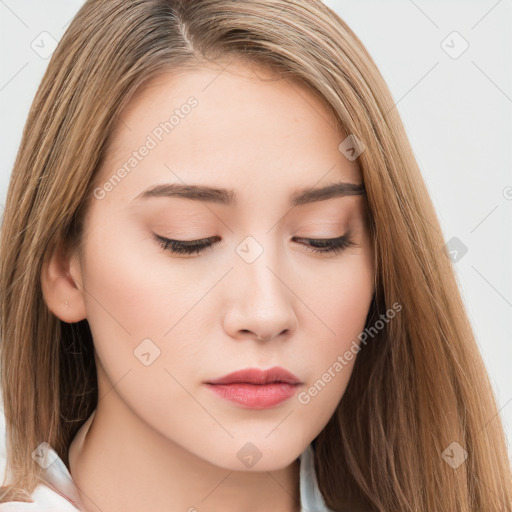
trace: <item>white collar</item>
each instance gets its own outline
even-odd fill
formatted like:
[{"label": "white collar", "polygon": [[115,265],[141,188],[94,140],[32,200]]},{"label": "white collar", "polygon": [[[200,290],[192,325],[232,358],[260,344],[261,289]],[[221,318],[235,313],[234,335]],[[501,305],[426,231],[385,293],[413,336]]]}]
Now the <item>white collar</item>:
[{"label": "white collar", "polygon": [[309,444],[300,456],[300,490],[301,508],[300,512],[334,512],[327,507],[318,486],[314,464],[314,452],[313,445]]}]

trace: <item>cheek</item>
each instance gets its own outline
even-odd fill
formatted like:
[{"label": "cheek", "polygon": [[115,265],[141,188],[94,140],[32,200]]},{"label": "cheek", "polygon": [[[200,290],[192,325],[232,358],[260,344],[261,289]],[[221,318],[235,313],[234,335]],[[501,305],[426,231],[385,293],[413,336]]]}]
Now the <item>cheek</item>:
[{"label": "cheek", "polygon": [[96,324],[103,331],[111,328],[111,336],[115,333],[117,338],[131,337],[133,341],[149,337],[162,338],[198,299],[199,289],[190,285],[190,283],[201,281],[202,276],[198,275],[196,267],[194,276],[187,275],[182,264],[172,263],[165,253],[151,237],[151,233],[135,231],[127,225],[124,229],[121,223],[113,223],[104,225],[88,238],[84,260],[84,278],[86,307],[89,322],[92,329]]},{"label": "cheek", "polygon": [[[149,237],[151,233],[134,231],[129,237],[130,230],[119,222],[109,226],[105,224],[87,239],[83,265],[87,318],[100,362],[113,382],[117,382],[129,371],[129,380],[136,383],[137,393],[143,392],[152,397],[156,390],[173,389],[177,397],[182,394],[179,386],[174,389],[174,383],[164,369],[171,369],[180,382],[186,380],[187,365],[181,365],[180,361],[193,361],[200,354],[207,339],[209,317],[205,312],[206,300],[202,300],[225,270],[213,273],[209,266],[191,265],[185,260],[173,260]],[[149,366],[144,365],[143,359],[151,361]]]},{"label": "cheek", "polygon": [[[297,397],[299,404],[312,414],[313,408],[319,425],[327,422],[343,395],[350,378],[356,358],[360,349],[360,342],[358,337],[363,330],[373,295],[373,274],[372,261],[368,253],[347,253],[338,261],[336,273],[329,269],[324,269],[326,273],[317,274],[314,283],[315,294],[307,294],[307,288],[303,292],[305,297],[310,297],[311,301],[307,303],[312,312],[309,331],[318,333],[307,341],[308,345],[305,351],[310,362],[307,386]],[[307,280],[304,286],[310,286],[313,281]]]},{"label": "cheek", "polygon": [[297,280],[299,294],[310,309],[313,317],[317,324],[317,331],[325,342],[324,346],[331,351],[340,349],[363,329],[374,291],[374,269],[370,249],[366,245],[362,248],[350,248],[339,257],[310,267],[302,266],[301,278]]},{"label": "cheek", "polygon": [[363,329],[373,294],[373,273],[369,265],[357,256],[353,256],[354,261],[340,266],[339,271],[333,275],[329,281],[325,281],[325,288],[321,303],[321,309],[324,313],[326,323],[335,339],[340,342],[346,341],[346,336],[357,334]]},{"label": "cheek", "polygon": [[115,334],[117,338],[129,336],[150,335],[138,331],[138,323],[140,318],[145,318],[149,320],[158,308],[159,301],[155,295],[151,274],[147,270],[147,266],[141,258],[141,252],[133,249],[133,245],[129,246],[113,233],[111,237],[98,235],[89,239],[84,260],[84,283],[86,291],[85,296],[88,320],[92,329],[97,326],[102,332],[112,329],[111,335]]},{"label": "cheek", "polygon": [[84,298],[86,302],[87,317],[99,362],[112,383],[124,382],[116,387],[125,401],[143,408],[147,405],[148,418],[158,412],[165,416],[171,410],[169,400],[172,396],[172,405],[181,409],[190,408],[190,398],[165,369],[170,369],[179,382],[186,381],[188,366],[175,363],[190,360],[191,354],[200,350],[200,343],[172,343],[172,350],[168,350],[173,339],[204,339],[193,331],[202,328],[198,322],[193,322],[195,314],[189,314],[205,292],[205,286],[189,286],[195,281],[177,265],[173,266],[157,243],[136,233],[133,237],[126,236],[127,230],[123,230],[119,223],[114,227],[105,225],[88,238],[83,260]]}]

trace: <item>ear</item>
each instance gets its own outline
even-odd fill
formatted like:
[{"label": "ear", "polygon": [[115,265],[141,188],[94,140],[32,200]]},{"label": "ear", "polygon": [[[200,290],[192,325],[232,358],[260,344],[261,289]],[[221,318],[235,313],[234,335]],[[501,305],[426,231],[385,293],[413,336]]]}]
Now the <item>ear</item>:
[{"label": "ear", "polygon": [[71,253],[61,244],[53,253],[46,258],[42,266],[41,279],[41,285],[44,299],[50,311],[61,320],[68,323],[72,323],[77,322],[86,318],[86,310],[85,306],[81,264],[77,253]]}]

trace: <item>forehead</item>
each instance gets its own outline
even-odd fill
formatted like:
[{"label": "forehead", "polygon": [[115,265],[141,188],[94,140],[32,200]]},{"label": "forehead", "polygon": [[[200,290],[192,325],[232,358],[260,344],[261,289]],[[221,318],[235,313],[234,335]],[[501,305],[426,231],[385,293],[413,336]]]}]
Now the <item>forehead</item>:
[{"label": "forehead", "polygon": [[297,79],[281,78],[268,68],[260,65],[226,61],[206,64],[194,69],[181,69],[160,74],[137,92],[121,114],[116,128],[109,142],[100,176],[104,182],[144,146],[151,146],[151,150],[138,161],[122,184],[131,198],[148,184],[170,182],[200,183],[234,187],[233,180],[238,180],[249,189],[257,184],[262,187],[313,186],[321,180],[324,185],[333,181],[362,182],[357,162],[347,160],[337,147],[346,137],[331,111],[311,89]]}]

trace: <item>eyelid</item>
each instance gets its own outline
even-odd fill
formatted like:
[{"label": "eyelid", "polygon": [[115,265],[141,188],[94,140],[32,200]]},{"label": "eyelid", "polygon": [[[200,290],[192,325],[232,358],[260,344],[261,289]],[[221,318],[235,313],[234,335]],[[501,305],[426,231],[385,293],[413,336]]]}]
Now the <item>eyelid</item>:
[{"label": "eyelid", "polygon": [[[153,233],[155,241],[161,246],[164,251],[168,251],[175,254],[181,254],[189,257],[195,253],[202,253],[213,248],[215,244],[221,239],[217,236],[214,236],[203,239],[193,240],[177,240],[163,237],[155,233]],[[220,239],[218,240],[215,242],[215,239]]]},{"label": "eyelid", "polygon": [[[219,241],[215,239],[221,239],[217,236],[213,236],[199,239],[186,240],[169,238],[154,233],[154,236],[159,240],[163,242],[173,242],[185,245],[193,246],[197,245],[201,245],[210,242]],[[300,236],[295,236],[291,239],[320,242],[324,241],[326,242],[338,240],[347,239],[351,237],[351,232],[346,232],[345,234],[338,236],[333,237],[323,236],[316,237]]]},{"label": "eyelid", "polygon": [[[313,253],[316,253],[322,256],[333,256],[338,254],[351,247],[358,246],[352,237],[351,230],[340,236],[332,238],[293,237],[292,239],[308,242],[305,244],[307,250]],[[153,233],[154,237],[157,242],[163,249],[172,253],[190,256],[195,253],[201,254],[212,249],[220,241],[220,237],[214,236],[202,239],[192,240],[179,240],[166,238]]]}]

